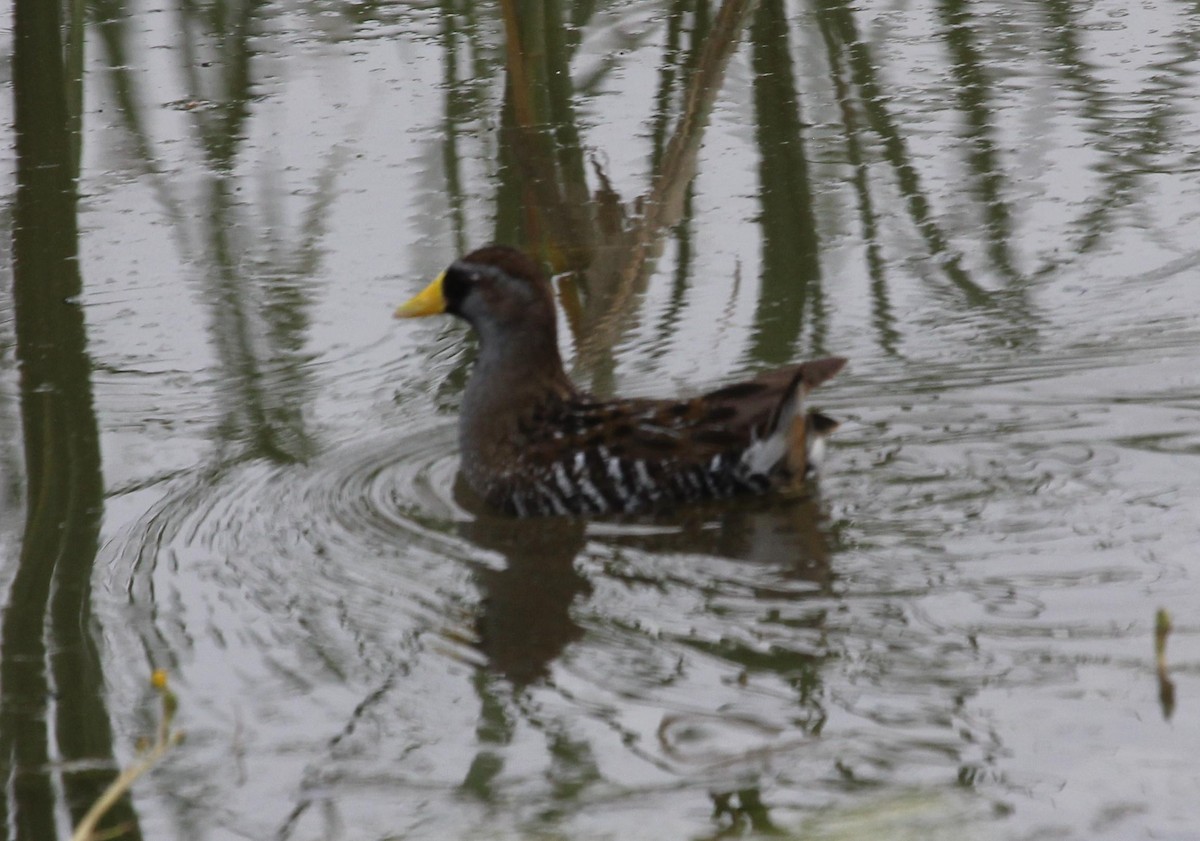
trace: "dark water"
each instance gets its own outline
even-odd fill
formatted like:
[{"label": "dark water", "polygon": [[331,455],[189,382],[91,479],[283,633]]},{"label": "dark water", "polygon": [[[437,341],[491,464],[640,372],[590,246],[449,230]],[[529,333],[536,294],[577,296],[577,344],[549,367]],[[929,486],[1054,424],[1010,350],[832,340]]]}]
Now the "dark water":
[{"label": "dark water", "polygon": [[[196,839],[698,839],[757,833],[821,839],[1186,839],[1198,837],[1200,591],[1200,12],[1194,4],[733,2],[612,4],[94,3],[64,13],[18,0],[12,17],[7,217],[14,232],[0,304],[0,551],[6,595],[0,638],[0,749],[9,837],[60,838],[155,725],[151,669],[170,670],[188,740],[141,782],[116,815],[133,837]],[[837,352],[853,361],[819,396],[822,409],[842,419],[817,495],[707,507],[634,522],[506,521],[484,512],[456,483],[455,417],[472,345],[455,323],[393,323],[390,311],[459,253],[493,239],[537,251],[560,271],[564,348],[576,379],[601,393],[668,394],[717,385],[790,360]],[[1167,703],[1154,663],[1154,618],[1163,607],[1175,621],[1165,654],[1175,698]]]}]

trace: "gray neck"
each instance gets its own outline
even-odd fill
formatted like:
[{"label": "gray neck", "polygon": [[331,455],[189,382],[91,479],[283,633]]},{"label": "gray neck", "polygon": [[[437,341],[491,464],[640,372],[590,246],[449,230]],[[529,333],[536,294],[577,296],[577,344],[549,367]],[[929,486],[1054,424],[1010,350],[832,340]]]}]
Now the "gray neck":
[{"label": "gray neck", "polygon": [[542,401],[550,394],[566,394],[574,391],[562,369],[561,359],[554,334],[536,330],[511,331],[505,336],[490,336],[486,330],[479,331],[480,351],[465,389],[460,415],[460,433],[465,443],[472,439],[481,442],[491,437],[507,435],[524,408]]}]

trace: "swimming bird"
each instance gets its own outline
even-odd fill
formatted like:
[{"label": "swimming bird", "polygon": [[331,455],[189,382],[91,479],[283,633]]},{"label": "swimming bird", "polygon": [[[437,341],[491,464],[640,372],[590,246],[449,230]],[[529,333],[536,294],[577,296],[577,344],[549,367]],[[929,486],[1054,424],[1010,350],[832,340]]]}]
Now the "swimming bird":
[{"label": "swimming bird", "polygon": [[836,374],[847,361],[839,357],[822,358],[762,373],[754,378],[690,398],[596,398],[574,386],[564,370],[558,346],[553,292],[546,274],[533,258],[514,248],[491,244],[456,260],[426,288],[395,311],[397,319],[449,313],[466,320],[477,335],[481,346],[462,399],[459,422],[461,468],[470,486],[491,505],[515,516],[632,513],[792,486],[811,473],[836,422],[820,413],[804,411],[803,401],[808,392]]}]

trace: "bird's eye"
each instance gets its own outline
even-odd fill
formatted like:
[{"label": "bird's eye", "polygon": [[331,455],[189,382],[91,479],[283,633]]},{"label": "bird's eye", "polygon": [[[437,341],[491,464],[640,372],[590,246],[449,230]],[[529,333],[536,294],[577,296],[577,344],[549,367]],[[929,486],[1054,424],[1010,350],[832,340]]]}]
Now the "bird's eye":
[{"label": "bird's eye", "polygon": [[476,272],[472,272],[469,276],[469,280],[474,283],[480,282],[482,278],[480,273]]}]

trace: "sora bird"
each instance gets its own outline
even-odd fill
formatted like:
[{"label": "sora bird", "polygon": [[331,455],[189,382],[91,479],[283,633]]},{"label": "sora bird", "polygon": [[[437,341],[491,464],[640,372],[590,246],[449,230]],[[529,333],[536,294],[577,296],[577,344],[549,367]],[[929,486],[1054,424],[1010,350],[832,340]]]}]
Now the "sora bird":
[{"label": "sora bird", "polygon": [[835,422],[820,413],[803,411],[803,396],[842,369],[845,359],[832,357],[792,365],[689,399],[597,399],[574,386],[564,371],[558,347],[554,301],[549,279],[531,256],[507,246],[490,245],[459,259],[394,314],[400,319],[448,313],[464,318],[478,334],[481,349],[462,398],[459,426],[462,471],[472,488],[491,505],[515,516],[633,513],[701,500],[723,498],[795,484],[810,473]]}]

